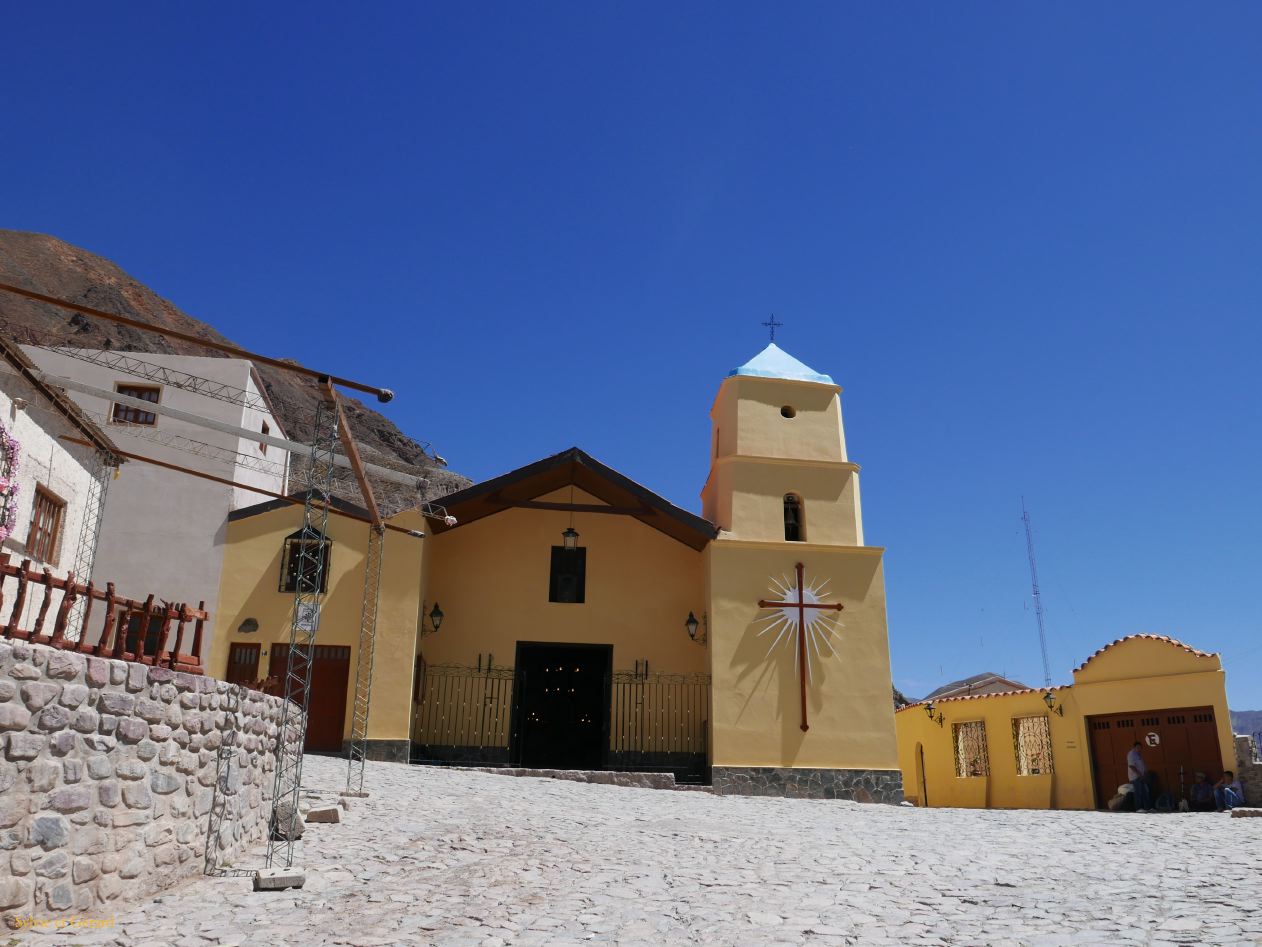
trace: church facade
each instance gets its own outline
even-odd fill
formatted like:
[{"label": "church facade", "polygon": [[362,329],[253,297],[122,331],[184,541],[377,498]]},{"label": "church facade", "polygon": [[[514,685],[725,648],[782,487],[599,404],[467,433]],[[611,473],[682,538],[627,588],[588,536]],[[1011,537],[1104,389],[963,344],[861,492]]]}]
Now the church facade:
[{"label": "church facade", "polygon": [[[895,802],[902,799],[891,690],[881,548],[864,545],[857,466],[847,458],[838,385],[772,345],[724,378],[712,407],[711,469],[702,493],[702,516],[683,510],[575,447],[443,498],[454,525],[404,512],[391,522],[428,533],[424,539],[388,534],[368,731],[374,757],[451,764],[673,772],[680,781],[711,782],[717,791]],[[236,511],[230,522],[211,673],[250,684],[283,669],[293,597],[300,511],[275,501]],[[337,751],[348,733],[368,527],[358,520],[330,516],[308,747]]]}]

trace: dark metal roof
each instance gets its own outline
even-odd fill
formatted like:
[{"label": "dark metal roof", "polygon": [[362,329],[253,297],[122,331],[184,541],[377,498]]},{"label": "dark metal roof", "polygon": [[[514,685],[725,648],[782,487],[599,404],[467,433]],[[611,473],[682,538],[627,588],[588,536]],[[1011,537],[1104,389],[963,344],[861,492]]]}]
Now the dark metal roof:
[{"label": "dark metal roof", "polygon": [[[293,509],[295,504],[279,499],[272,499],[229,512],[228,521],[235,521],[279,509]],[[330,496],[330,508],[348,513],[360,517],[367,518],[371,515],[366,509],[334,496]],[[288,495],[301,502],[305,502],[308,491],[299,491]]]},{"label": "dark metal roof", "polygon": [[979,693],[996,692],[980,690],[988,685],[998,685],[998,690],[1028,690],[1028,685],[1006,678],[994,672],[983,672],[942,686],[925,696],[922,700],[928,700],[946,696],[955,696]]},{"label": "dark metal roof", "polygon": [[457,526],[448,526],[440,522],[430,524],[434,533],[444,532],[508,509],[572,484],[606,504],[697,550],[703,549],[718,533],[717,527],[709,521],[678,507],[578,448],[573,448],[440,498],[440,502],[457,520]]}]

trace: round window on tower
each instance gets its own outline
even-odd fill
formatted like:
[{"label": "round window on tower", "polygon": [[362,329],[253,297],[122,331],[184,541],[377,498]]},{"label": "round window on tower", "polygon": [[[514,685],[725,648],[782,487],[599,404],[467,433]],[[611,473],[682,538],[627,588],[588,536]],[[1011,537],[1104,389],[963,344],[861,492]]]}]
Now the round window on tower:
[{"label": "round window on tower", "polygon": [[781,408],[781,413],[782,417],[790,419],[796,417],[796,409],[790,405],[786,405]]}]

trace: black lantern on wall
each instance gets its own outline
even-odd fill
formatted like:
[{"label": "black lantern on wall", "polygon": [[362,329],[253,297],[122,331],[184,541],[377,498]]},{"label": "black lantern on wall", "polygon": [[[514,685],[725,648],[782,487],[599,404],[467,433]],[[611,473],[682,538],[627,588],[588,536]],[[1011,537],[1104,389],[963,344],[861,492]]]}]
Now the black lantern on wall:
[{"label": "black lantern on wall", "polygon": [[[705,612],[699,622],[694,612],[690,611],[685,622],[685,626],[689,639],[694,643],[704,646],[707,640],[708,626],[708,621]],[[698,631],[704,624],[705,630]]]}]

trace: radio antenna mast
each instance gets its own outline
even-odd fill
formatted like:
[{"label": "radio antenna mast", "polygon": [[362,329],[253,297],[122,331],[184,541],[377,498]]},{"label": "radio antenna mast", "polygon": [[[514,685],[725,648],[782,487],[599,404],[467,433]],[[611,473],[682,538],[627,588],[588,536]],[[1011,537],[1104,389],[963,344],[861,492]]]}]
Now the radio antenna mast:
[{"label": "radio antenna mast", "polygon": [[1022,520],[1024,524],[1026,536],[1034,606],[1037,619],[1045,687],[1051,688],[1051,679],[1047,648],[1044,610],[1041,599],[1031,521],[1022,497]]}]

